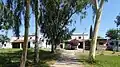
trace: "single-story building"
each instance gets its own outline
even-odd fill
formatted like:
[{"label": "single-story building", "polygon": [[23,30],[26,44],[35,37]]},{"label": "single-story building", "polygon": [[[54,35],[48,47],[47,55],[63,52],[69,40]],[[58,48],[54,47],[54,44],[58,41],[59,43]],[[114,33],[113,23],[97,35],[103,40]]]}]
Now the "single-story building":
[{"label": "single-story building", "polygon": [[[71,48],[78,49],[81,48],[79,49],[83,49],[83,45],[85,42],[85,49],[88,50],[90,49],[91,40],[89,39],[84,39],[86,40],[80,39],[73,39],[70,41],[66,41],[65,40],[64,45],[66,45],[68,46],[64,48],[72,49]],[[97,39],[97,47],[95,47],[99,49],[100,48],[103,49],[101,48],[106,49],[107,47],[107,39]]]},{"label": "single-story building", "polygon": [[[20,48],[20,50],[23,46],[24,40],[24,36],[16,37],[12,36],[10,39],[10,41],[3,43],[5,44],[0,43],[0,48]],[[35,35],[29,35],[28,38],[28,48],[34,48],[35,44]],[[46,45],[46,39],[41,37],[40,39],[39,37],[39,47],[42,48],[51,48],[51,46],[50,45]]]}]

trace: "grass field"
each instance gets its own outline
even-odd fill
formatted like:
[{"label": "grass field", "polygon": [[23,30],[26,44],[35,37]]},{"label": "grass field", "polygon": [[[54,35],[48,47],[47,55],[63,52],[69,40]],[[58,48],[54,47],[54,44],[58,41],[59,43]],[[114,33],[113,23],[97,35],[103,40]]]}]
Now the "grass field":
[{"label": "grass field", "polygon": [[[97,53],[96,58],[96,63],[92,64],[89,64],[87,61],[88,55],[88,51],[84,52],[86,53],[77,53],[79,58],[79,61],[82,62],[85,67],[120,67],[120,52],[115,53],[117,54],[112,54],[112,52],[110,51],[106,51],[105,50],[104,55],[98,55]],[[20,60],[22,52],[20,49],[0,49],[0,67],[19,67]],[[45,50],[40,50],[40,58],[39,67],[49,67],[49,65],[54,63],[57,58],[59,58],[59,55],[61,54],[54,54],[49,52],[51,51]],[[28,58],[27,60],[26,67],[35,67],[32,65],[34,65],[33,61],[34,57],[34,54],[33,49],[28,49],[28,55],[27,59]]]},{"label": "grass field", "polygon": [[103,54],[105,55],[97,55],[96,58],[96,62],[92,64],[89,64],[88,62],[88,58],[87,60],[88,56],[87,58],[88,54],[82,54],[79,56],[80,60],[80,62],[82,62],[85,66],[86,67],[120,67],[120,56],[118,55],[119,53],[118,51],[116,54],[112,54],[112,52],[108,51],[107,51]]},{"label": "grass field", "polygon": [[[0,49],[0,67],[19,67],[20,60],[22,52],[20,49]],[[49,67],[49,64],[51,64],[55,61],[53,60],[57,60],[55,59],[60,55],[56,54],[50,53],[50,51],[40,50],[40,54],[39,52],[40,56],[40,58],[39,67]],[[28,58],[27,56],[28,59],[27,60],[26,67],[35,67],[33,65],[35,64],[33,62],[34,58],[34,54],[33,49],[28,49]]]}]

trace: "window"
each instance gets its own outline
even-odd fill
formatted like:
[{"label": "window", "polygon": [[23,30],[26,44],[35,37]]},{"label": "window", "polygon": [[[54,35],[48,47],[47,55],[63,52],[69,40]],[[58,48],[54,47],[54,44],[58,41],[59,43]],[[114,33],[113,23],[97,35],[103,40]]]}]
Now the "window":
[{"label": "window", "polygon": [[112,43],[111,41],[110,45],[114,45],[113,41]]},{"label": "window", "polygon": [[103,45],[103,42],[99,42],[99,45]]},{"label": "window", "polygon": [[81,37],[78,38],[81,39]]},{"label": "window", "polygon": [[32,37],[29,38],[32,39]]}]

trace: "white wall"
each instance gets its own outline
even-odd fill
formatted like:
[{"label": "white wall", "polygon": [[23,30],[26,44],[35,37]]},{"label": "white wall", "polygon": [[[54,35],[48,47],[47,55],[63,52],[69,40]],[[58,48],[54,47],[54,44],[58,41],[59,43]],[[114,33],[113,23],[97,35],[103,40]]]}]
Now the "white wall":
[{"label": "white wall", "polygon": [[[0,42],[0,48],[12,48],[12,46],[10,42],[5,43],[7,42],[5,42],[2,46],[2,42]],[[6,44],[6,45],[5,46],[5,44]]]},{"label": "white wall", "polygon": [[[41,33],[39,36],[39,40],[40,38],[45,40],[44,41],[44,42],[39,43],[39,47],[44,48],[46,48],[46,38],[43,37]],[[79,39],[80,36],[82,40],[83,38],[83,37],[81,33],[77,33],[77,36],[76,33],[73,33],[76,35],[72,35],[71,38],[73,39],[77,38],[75,39]],[[35,44],[33,44],[34,39],[35,41],[35,36],[32,36],[32,39],[30,41],[30,47],[33,48],[34,48]],[[12,47],[11,43],[7,43],[6,46],[6,47],[4,45],[4,48],[11,48],[12,48]],[[18,38],[16,37],[11,37],[10,40],[11,38],[10,42],[12,42]],[[84,39],[89,39],[89,36],[87,35],[88,36],[84,36]],[[19,37],[20,40],[24,40],[24,37],[22,36],[23,37]],[[51,45],[47,45],[47,48],[51,48]],[[30,37],[27,38],[30,39],[31,35]],[[1,48],[1,44],[0,46]]]},{"label": "white wall", "polygon": [[2,48],[3,44],[2,46],[2,42],[0,42],[0,48]]},{"label": "white wall", "polygon": [[[79,39],[80,36],[82,40],[83,38],[83,34],[78,33],[80,34],[75,34],[70,37],[73,39]],[[89,39],[89,36],[88,35],[84,35],[84,39]]]},{"label": "white wall", "polygon": [[[79,39],[79,37],[81,37],[82,40],[83,38],[83,36],[75,36],[71,36],[72,39]],[[89,37],[88,36],[84,36],[84,39],[89,39]]]},{"label": "white wall", "polygon": [[12,45],[9,41],[8,43],[7,41],[6,46],[3,47],[5,48],[12,48]]}]

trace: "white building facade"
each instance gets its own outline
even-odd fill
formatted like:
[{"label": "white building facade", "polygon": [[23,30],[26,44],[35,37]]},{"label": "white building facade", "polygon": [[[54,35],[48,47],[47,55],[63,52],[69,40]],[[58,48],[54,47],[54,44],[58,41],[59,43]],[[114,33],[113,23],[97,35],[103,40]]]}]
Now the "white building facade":
[{"label": "white building facade", "polygon": [[[24,36],[20,36],[19,38],[17,37],[11,36],[13,37],[11,37],[9,42],[5,42],[3,45],[1,41],[0,45],[0,48],[18,48],[22,49],[24,41]],[[35,46],[35,35],[29,35],[28,38],[28,48],[34,48]],[[46,39],[41,36],[39,38],[39,47],[42,48],[51,48],[51,46],[50,45],[46,45]]]},{"label": "white building facade", "polygon": [[[0,41],[0,48],[18,48],[22,49],[24,41],[24,36],[20,36],[19,38],[17,37],[12,36],[10,39],[10,42],[5,42],[3,45]],[[39,35],[39,47],[42,48],[51,48],[51,45],[47,45],[46,42],[48,40],[41,35]],[[89,38],[88,34],[84,33],[86,34],[78,33],[73,33],[73,35],[72,35],[70,40],[75,39],[79,39],[79,38],[87,40],[88,38],[89,40]],[[35,44],[35,35],[29,35],[28,38],[28,48],[34,48]]]}]

